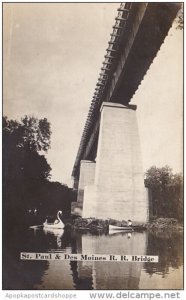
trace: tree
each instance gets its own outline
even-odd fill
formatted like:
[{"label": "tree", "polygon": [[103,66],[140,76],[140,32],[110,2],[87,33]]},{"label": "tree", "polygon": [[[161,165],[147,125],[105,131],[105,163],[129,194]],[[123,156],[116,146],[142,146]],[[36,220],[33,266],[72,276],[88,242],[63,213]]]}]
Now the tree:
[{"label": "tree", "polygon": [[3,144],[4,176],[6,180],[16,178],[14,179],[22,178],[20,179],[27,178],[46,179],[50,177],[50,171],[51,169],[46,160],[44,156],[39,154],[42,151],[46,152],[50,146],[50,137],[51,133],[50,129],[50,125],[46,118],[38,120],[37,118],[25,116],[20,123],[16,121],[12,120],[8,120],[6,116],[3,119]]},{"label": "tree", "polygon": [[146,178],[145,179],[145,186],[149,188],[151,192],[152,199],[153,215],[159,217],[171,217],[176,218],[182,221],[183,217],[183,179],[181,174],[173,174],[171,167],[167,166],[160,168],[155,167],[157,166],[152,166],[145,174]]},{"label": "tree", "polygon": [[50,147],[50,138],[51,134],[50,125],[46,118],[42,119],[39,119],[32,116],[24,116],[26,117],[22,118],[20,123],[14,120],[8,120],[7,117],[3,117],[3,122],[4,144],[6,148],[6,143],[8,139],[10,139],[9,146],[14,147],[25,148],[25,149],[38,152],[42,151],[47,152],[47,151]]},{"label": "tree", "polygon": [[172,216],[176,218],[181,221],[183,221],[183,214],[184,210],[183,205],[183,176],[180,174],[174,174],[172,177],[170,182],[168,186],[168,195],[172,206],[171,208]]},{"label": "tree", "polygon": [[35,205],[37,197],[37,191],[45,180],[49,179],[51,170],[50,166],[47,162],[45,156],[40,152],[47,152],[50,146],[50,125],[46,118],[42,119],[38,119],[33,117],[26,116],[19,122],[14,120],[10,120],[6,117],[3,118],[3,191],[4,207],[6,211],[6,215],[11,219],[15,219],[15,223],[22,220],[25,210],[29,207]]},{"label": "tree", "polygon": [[[71,210],[71,202],[75,200],[75,196],[72,190],[58,182],[49,182],[51,168],[42,152],[47,152],[50,146],[50,136],[51,134],[50,125],[46,118],[42,119],[38,119],[33,117],[26,116],[19,122],[14,120],[10,120],[6,117],[3,118],[3,197],[4,201],[3,202],[6,219],[6,227],[12,228],[12,224],[16,224],[16,228],[20,224],[21,229],[24,224],[37,224],[37,222],[41,224],[45,219],[46,215],[52,215],[56,216],[57,210],[62,210],[65,217],[69,217]],[[37,219],[34,213],[34,209],[37,209]]]},{"label": "tree", "polygon": [[182,30],[184,26],[184,19],[183,6],[183,2],[181,5],[181,9],[179,10],[175,21],[176,21],[177,27],[175,28]]},{"label": "tree", "polygon": [[75,192],[71,189],[64,185],[58,182],[53,182],[45,181],[41,186],[40,184],[40,189],[38,189],[38,199],[37,203],[39,204],[38,209],[43,213],[41,214],[49,216],[54,215],[56,218],[56,214],[58,210],[62,210],[63,214],[63,216],[69,216],[71,212],[71,201],[75,201],[76,197]]}]

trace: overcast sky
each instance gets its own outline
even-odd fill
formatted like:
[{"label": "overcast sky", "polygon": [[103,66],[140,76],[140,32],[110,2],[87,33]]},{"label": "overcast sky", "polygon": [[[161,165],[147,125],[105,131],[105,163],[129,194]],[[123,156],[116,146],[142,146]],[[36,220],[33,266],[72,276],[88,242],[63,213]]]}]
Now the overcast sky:
[{"label": "overcast sky", "polygon": [[[4,15],[4,115],[18,120],[26,114],[38,117],[47,117],[52,127],[51,148],[46,156],[52,168],[52,180],[65,183],[69,183],[82,132],[101,66],[106,50],[119,3],[48,3],[16,3],[7,3],[3,5]],[[150,69],[132,100],[138,106],[137,110],[141,142],[144,170],[153,165],[161,166],[168,164],[177,172],[182,171],[182,45],[182,31],[172,28]]]}]

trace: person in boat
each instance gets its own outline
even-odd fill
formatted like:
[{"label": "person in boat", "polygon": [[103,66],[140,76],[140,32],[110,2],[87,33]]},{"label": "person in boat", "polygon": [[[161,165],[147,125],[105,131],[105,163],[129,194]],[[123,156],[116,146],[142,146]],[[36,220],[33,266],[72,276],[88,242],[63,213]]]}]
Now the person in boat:
[{"label": "person in boat", "polygon": [[49,224],[47,223],[50,223],[50,216],[47,216],[45,222],[45,223]]},{"label": "person in boat", "polygon": [[129,218],[128,222],[128,226],[132,226],[132,222]]},{"label": "person in boat", "polygon": [[55,228],[62,229],[64,228],[64,224],[60,218],[60,215],[62,215],[62,211],[58,211],[57,215],[57,219],[52,223],[48,223],[48,217],[44,223],[43,222],[44,227],[51,228]]},{"label": "person in boat", "polygon": [[60,222],[57,218],[54,222],[54,224],[58,224]]}]

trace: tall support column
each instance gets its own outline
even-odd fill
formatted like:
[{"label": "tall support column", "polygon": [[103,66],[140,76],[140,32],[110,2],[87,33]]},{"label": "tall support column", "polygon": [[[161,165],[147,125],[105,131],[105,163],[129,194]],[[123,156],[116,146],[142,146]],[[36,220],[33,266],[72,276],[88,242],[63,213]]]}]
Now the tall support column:
[{"label": "tall support column", "polygon": [[90,185],[94,183],[95,173],[95,166],[96,164],[94,162],[86,160],[82,160],[81,162],[80,169],[80,175],[78,189],[78,193],[76,205],[74,202],[73,205],[73,213],[75,213],[79,215],[82,215],[83,204],[84,200],[84,190],[87,185]]},{"label": "tall support column", "polygon": [[148,197],[147,192],[144,186],[144,182],[138,130],[136,114],[136,106],[123,106],[122,104],[110,103],[103,103],[101,109],[101,118],[96,165],[94,185],[86,186],[84,193],[84,202],[83,217],[93,217],[105,219],[112,218],[119,220],[126,220],[130,219],[139,222],[146,222],[148,219]]}]

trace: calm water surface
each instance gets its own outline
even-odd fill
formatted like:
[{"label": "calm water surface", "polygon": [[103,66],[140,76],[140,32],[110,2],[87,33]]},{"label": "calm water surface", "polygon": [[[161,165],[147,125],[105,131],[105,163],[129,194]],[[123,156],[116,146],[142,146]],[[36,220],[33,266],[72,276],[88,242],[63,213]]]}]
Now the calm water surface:
[{"label": "calm water surface", "polygon": [[[103,235],[97,235],[76,233],[71,231],[53,230],[51,231],[42,228],[38,229],[31,229],[20,233],[13,231],[6,242],[3,260],[3,288],[6,289],[73,289],[170,289],[183,289],[183,240],[182,233],[151,233],[143,232],[139,233],[135,232],[130,237],[125,233],[118,233]],[[46,261],[22,261],[19,259],[20,253],[25,251],[30,252],[56,252],[97,254],[146,255],[159,255],[159,263],[105,262]]]}]

